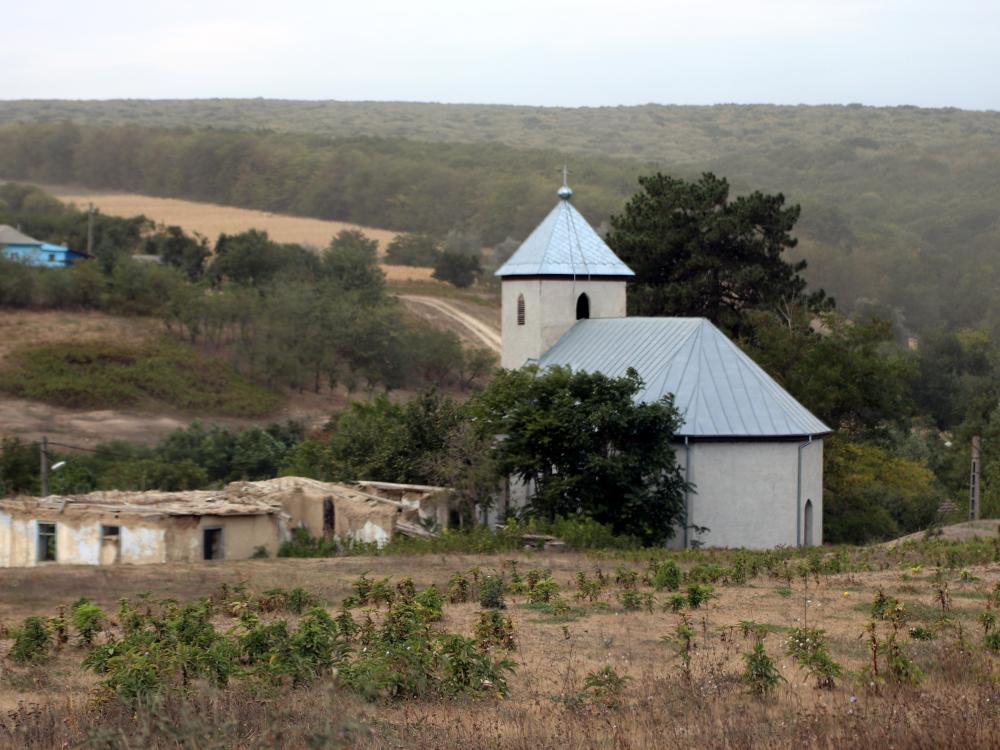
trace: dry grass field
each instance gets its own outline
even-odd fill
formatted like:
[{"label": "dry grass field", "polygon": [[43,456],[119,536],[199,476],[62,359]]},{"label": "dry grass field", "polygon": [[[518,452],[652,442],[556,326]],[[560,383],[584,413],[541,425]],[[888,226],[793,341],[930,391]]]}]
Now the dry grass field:
[{"label": "dry grass field", "polygon": [[[0,622],[9,626],[29,615],[51,615],[83,594],[111,612],[119,598],[149,591],[153,597],[187,600],[217,592],[222,582],[258,591],[301,586],[317,594],[334,616],[358,575],[412,577],[418,587],[434,584],[444,592],[455,571],[503,571],[509,580],[513,558],[522,576],[531,568],[550,570],[570,611],[554,615],[550,606],[528,605],[523,595],[506,595],[517,643],[509,699],[416,699],[367,703],[328,679],[270,694],[235,685],[223,691],[203,686],[190,695],[135,714],[114,704],[96,701],[98,677],[79,668],[83,652],[71,642],[44,665],[23,667],[0,657],[0,742],[5,747],[211,747],[506,748],[512,749],[706,747],[768,748],[817,747],[979,748],[1000,746],[1000,656],[985,649],[978,619],[1000,578],[998,563],[943,570],[951,605],[942,613],[930,557],[882,550],[861,553],[867,572],[791,576],[791,581],[761,571],[740,584],[716,582],[714,599],[681,615],[662,609],[670,595],[639,584],[639,592],[653,594],[653,610],[625,611],[619,586],[612,581],[595,604],[574,598],[578,571],[593,577],[598,567],[613,581],[620,565],[643,573],[646,565],[635,560],[542,553],[496,556],[441,554],[106,568],[7,569],[0,578]],[[866,633],[872,602],[880,591],[898,598],[905,608],[904,649],[924,675],[917,685],[887,679],[884,653],[879,678],[865,672],[871,660]],[[826,631],[831,655],[845,670],[832,689],[822,689],[784,652],[789,630],[806,625]],[[783,677],[771,696],[755,697],[742,681],[743,655],[753,648],[740,623],[751,620],[768,630],[762,643]],[[439,627],[471,636],[479,604],[446,604]],[[628,680],[617,695],[585,690],[585,679],[607,666]],[[684,616],[693,630],[690,676],[684,674],[673,638]],[[918,641],[905,634],[910,626],[934,631],[934,640]],[[217,613],[217,629],[236,627],[237,619]],[[875,620],[878,639],[889,638],[891,624]],[[682,568],[691,569],[691,557],[677,556]],[[0,656],[12,645],[0,639]]]},{"label": "dry grass field", "polygon": [[44,190],[62,201],[74,203],[83,208],[90,203],[106,214],[130,217],[142,214],[158,223],[180,226],[187,231],[200,233],[213,241],[221,233],[233,234],[252,229],[264,230],[276,241],[325,247],[336,234],[343,230],[358,230],[379,242],[381,251],[396,236],[395,232],[340,222],[277,214],[261,211],[214,204],[120,192],[93,190],[81,187],[42,185]]},{"label": "dry grass field", "polygon": [[[142,214],[158,223],[180,226],[187,232],[197,232],[213,241],[221,233],[233,234],[253,229],[265,230],[276,241],[303,244],[321,248],[327,246],[332,238],[342,230],[357,230],[379,242],[379,249],[382,253],[398,232],[341,222],[286,215],[208,203],[148,196],[129,193],[92,190],[80,187],[42,185],[44,190],[61,200],[85,207],[90,203],[106,214],[128,217]],[[418,282],[438,283],[431,278],[432,269],[426,268],[383,264],[382,268],[389,283]]]}]

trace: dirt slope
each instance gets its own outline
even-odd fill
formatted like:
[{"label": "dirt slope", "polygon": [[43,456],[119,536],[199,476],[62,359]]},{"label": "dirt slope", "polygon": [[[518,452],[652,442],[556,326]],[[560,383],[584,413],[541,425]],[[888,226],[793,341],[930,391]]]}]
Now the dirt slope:
[{"label": "dirt slope", "polygon": [[480,313],[478,317],[464,307],[460,307],[459,303],[429,296],[403,294],[398,297],[415,313],[429,322],[454,331],[467,344],[487,348],[499,353],[501,349],[501,342],[498,321],[491,319],[496,317],[494,311],[490,311],[488,320],[486,311]]},{"label": "dirt slope", "polygon": [[[1000,519],[983,519],[976,521],[969,521],[941,527],[939,538],[954,540],[965,540],[977,537],[994,537],[1000,534]],[[922,531],[904,536],[886,543],[884,546],[891,548],[906,541],[922,541],[926,536],[926,532]]]}]

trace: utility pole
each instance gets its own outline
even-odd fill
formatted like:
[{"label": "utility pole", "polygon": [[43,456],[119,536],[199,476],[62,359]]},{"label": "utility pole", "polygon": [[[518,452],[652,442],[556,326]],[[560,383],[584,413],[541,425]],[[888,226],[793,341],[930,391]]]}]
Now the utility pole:
[{"label": "utility pole", "polygon": [[969,511],[969,520],[979,520],[980,512],[980,471],[981,439],[979,435],[972,438],[971,457],[970,488]]},{"label": "utility pole", "polygon": [[49,485],[48,479],[49,471],[48,443],[47,436],[43,436],[40,446],[40,460],[41,496],[46,498],[49,493],[48,489]]},{"label": "utility pole", "polygon": [[88,210],[87,241],[87,246],[86,251],[89,257],[93,255],[93,232],[94,208],[93,203],[90,203]]}]

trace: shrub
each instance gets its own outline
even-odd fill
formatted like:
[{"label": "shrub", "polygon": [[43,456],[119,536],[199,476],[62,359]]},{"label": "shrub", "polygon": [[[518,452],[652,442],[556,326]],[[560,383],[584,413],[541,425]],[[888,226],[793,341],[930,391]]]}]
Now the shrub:
[{"label": "shrub", "polygon": [[744,654],[744,670],[741,676],[741,681],[748,686],[751,692],[761,698],[769,696],[783,679],[772,660],[765,651],[762,640],[758,639],[751,651]]},{"label": "shrub", "polygon": [[1000,653],[1000,630],[995,630],[985,635],[985,644],[987,648],[994,652]]},{"label": "shrub", "polygon": [[684,609],[688,602],[688,598],[683,594],[674,594],[669,599],[664,608],[668,608],[673,612],[677,613]]},{"label": "shrub", "polygon": [[311,593],[300,587],[297,587],[288,592],[287,599],[287,608],[292,612],[296,614],[302,614],[306,608],[315,607],[319,603],[317,598]]},{"label": "shrub", "polygon": [[372,602],[372,594],[374,582],[373,579],[369,578],[365,572],[351,584],[354,592],[353,599],[354,603],[360,607]]},{"label": "shrub", "polygon": [[921,626],[914,626],[909,628],[909,635],[912,640],[923,641],[933,641],[936,637],[934,633],[931,629]]},{"label": "shrub", "polygon": [[56,648],[60,648],[69,641],[69,636],[68,624],[65,615],[65,607],[61,605],[57,608],[57,614],[47,620],[46,625],[53,642]]},{"label": "shrub", "polygon": [[449,580],[448,596],[449,602],[453,604],[464,603],[468,601],[470,596],[470,586],[467,578],[463,574],[456,572]]},{"label": "shrub", "polygon": [[390,578],[387,577],[373,582],[369,598],[370,603],[377,605],[383,603],[388,606],[392,605],[396,598],[396,593],[390,583]]},{"label": "shrub", "polygon": [[573,597],[578,600],[586,599],[589,603],[594,603],[600,598],[603,588],[602,584],[598,578],[590,579],[584,571],[578,571],[576,575],[576,580],[577,590]]},{"label": "shrub", "polygon": [[538,581],[530,587],[527,593],[527,598],[530,603],[548,603],[559,594],[560,588],[557,582],[551,576],[547,576]]},{"label": "shrub", "polygon": [[871,606],[871,615],[874,619],[883,620],[888,619],[899,603],[897,599],[887,594],[879,587],[876,597]]},{"label": "shrub", "polygon": [[228,363],[199,354],[194,349],[167,339],[135,344],[103,341],[59,343],[24,349],[12,355],[14,366],[0,374],[0,390],[16,396],[73,408],[98,408],[130,406],[152,407],[163,406],[192,413],[252,417],[258,417],[273,411],[281,401],[277,394],[253,384],[234,370]]},{"label": "shrub", "polygon": [[369,699],[427,698],[448,696],[493,694],[507,695],[506,672],[513,671],[513,664],[505,659],[495,660],[482,650],[477,642],[459,635],[439,632],[431,628],[420,606],[401,601],[390,608],[380,628],[371,628],[368,645],[343,664],[340,673],[346,685]]},{"label": "shrub", "polygon": [[19,664],[36,663],[46,660],[48,654],[48,650],[51,644],[51,639],[44,618],[33,616],[25,619],[21,627],[17,630],[14,644],[10,653],[10,658]]},{"label": "shrub", "polygon": [[484,609],[504,609],[506,605],[504,601],[504,584],[503,579],[497,576],[489,575],[484,577],[480,586],[480,606]]},{"label": "shrub", "polygon": [[606,666],[600,670],[587,673],[584,684],[584,691],[589,694],[592,701],[606,708],[614,708],[620,703],[621,697],[630,679],[626,676],[621,676],[612,667]]},{"label": "shrub", "polygon": [[284,542],[278,547],[277,558],[305,558],[328,557],[336,556],[340,550],[337,541],[331,538],[311,537],[305,528],[297,528],[292,530],[291,539]]},{"label": "shrub", "polygon": [[81,599],[73,606],[72,615],[72,623],[78,634],[82,646],[90,647],[95,636],[100,630],[105,620],[104,614],[100,607],[85,599]]},{"label": "shrub", "polygon": [[797,628],[792,630],[786,643],[786,652],[817,681],[817,687],[830,689],[834,687],[835,679],[841,676],[843,670],[831,657],[826,645],[825,634],[823,630],[810,628]]},{"label": "shrub", "polygon": [[639,579],[639,575],[637,571],[633,569],[623,567],[619,567],[616,572],[615,577],[615,583],[624,590],[634,590],[638,587]]},{"label": "shrub", "polygon": [[687,592],[687,601],[689,606],[693,609],[698,609],[701,605],[714,597],[713,587],[709,585],[694,584],[688,587]]},{"label": "shrub", "polygon": [[676,656],[681,663],[684,678],[690,680],[692,655],[694,647],[694,630],[687,615],[682,614],[673,635],[664,636],[660,639],[673,647]]},{"label": "shrub", "polygon": [[643,598],[638,591],[631,589],[625,589],[618,594],[624,610],[629,611],[637,611],[642,608],[643,602]]},{"label": "shrub", "polygon": [[507,651],[516,650],[516,644],[513,624],[510,617],[504,617],[497,609],[488,609],[480,612],[475,628],[475,637],[483,650],[487,651],[494,646]]},{"label": "shrub", "polygon": [[441,619],[443,615],[443,607],[444,601],[438,589],[433,584],[417,593],[413,598],[414,602],[424,610],[426,619],[431,622],[435,622]]},{"label": "shrub", "polygon": [[665,589],[669,591],[677,591],[680,586],[682,577],[682,573],[678,565],[673,560],[668,560],[653,565],[652,587],[657,591],[661,591]]}]

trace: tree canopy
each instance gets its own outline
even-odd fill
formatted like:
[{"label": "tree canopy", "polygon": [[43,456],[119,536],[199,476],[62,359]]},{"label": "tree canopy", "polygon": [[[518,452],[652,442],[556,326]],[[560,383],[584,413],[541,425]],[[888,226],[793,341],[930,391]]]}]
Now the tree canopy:
[{"label": "tree canopy", "polygon": [[580,514],[612,527],[616,533],[633,535],[648,543],[662,542],[671,536],[674,525],[683,522],[684,484],[670,443],[681,421],[669,398],[651,405],[633,400],[643,383],[634,371],[621,378],[611,378],[599,373],[573,372],[566,368],[540,370],[531,366],[518,370],[501,370],[487,388],[468,405],[480,429],[496,437],[495,459],[500,473],[514,475],[534,488],[530,510],[547,519]]},{"label": "tree canopy", "polygon": [[806,282],[800,274],[806,267],[804,259],[790,264],[782,254],[798,243],[791,233],[800,212],[799,206],[785,206],[784,196],[756,192],[731,199],[728,181],[708,172],[692,182],[659,173],[638,178],[642,189],[627,202],[622,213],[611,217],[607,240],[612,249],[635,271],[636,277],[629,290],[629,311],[637,315],[706,317],[729,333],[743,330],[745,312],[754,309],[773,309],[797,303],[823,306],[825,295],[821,292],[806,294]]}]

